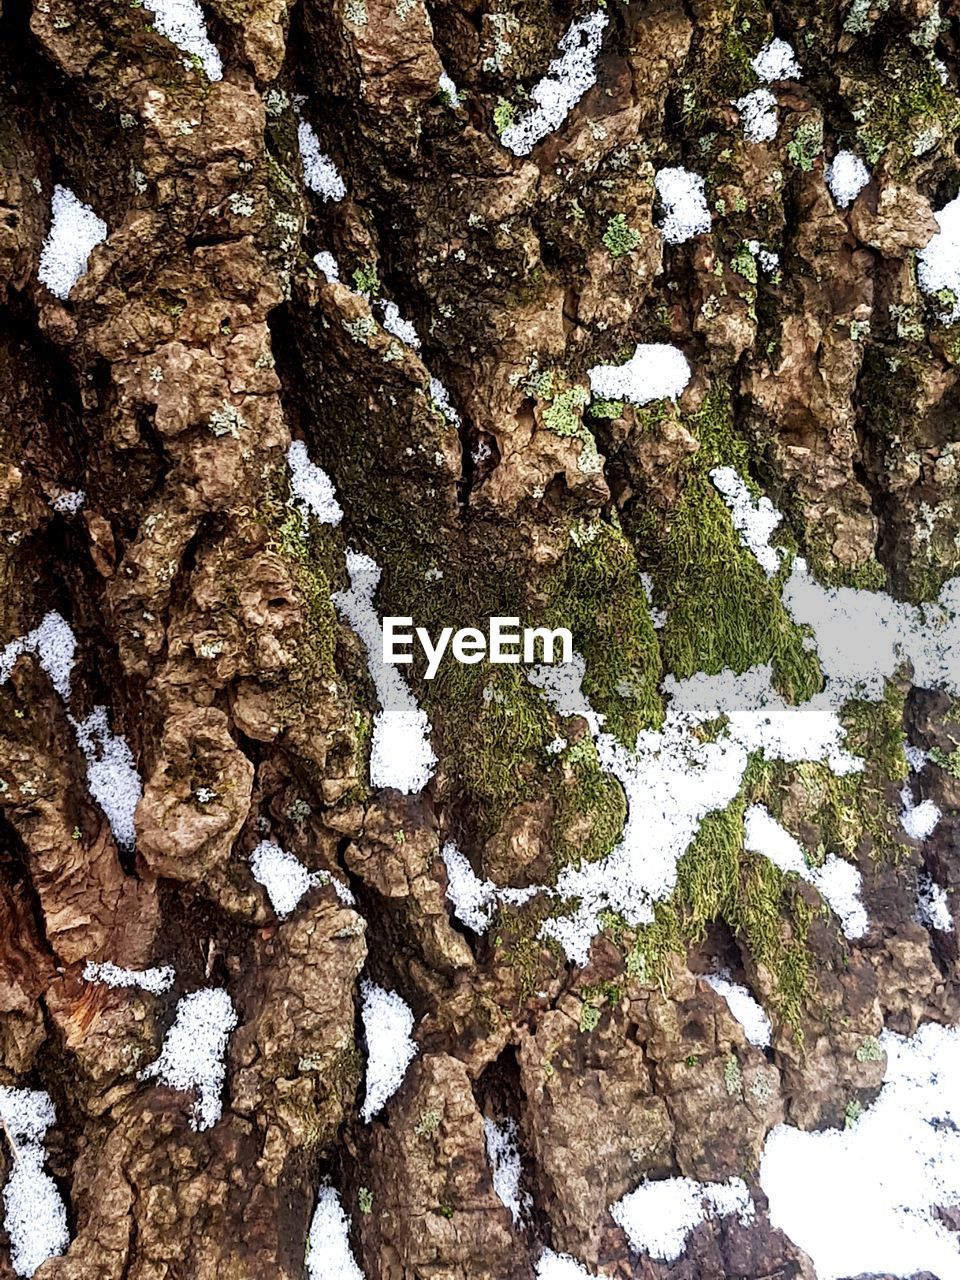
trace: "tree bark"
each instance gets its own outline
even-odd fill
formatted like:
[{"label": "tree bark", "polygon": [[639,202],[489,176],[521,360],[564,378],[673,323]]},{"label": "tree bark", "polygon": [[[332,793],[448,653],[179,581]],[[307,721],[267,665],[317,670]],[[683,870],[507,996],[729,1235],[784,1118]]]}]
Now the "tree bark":
[{"label": "tree bark", "polygon": [[[918,874],[951,893],[959,882],[952,815],[960,785],[949,767],[923,769],[908,785],[943,812],[929,839],[901,827],[906,740],[950,764],[960,731],[950,688],[917,688],[906,666],[840,714],[863,771],[839,779],[824,762],[753,758],[733,799],[702,820],[649,920],[605,910],[584,964],[570,960],[550,927],[577,907],[548,893],[565,868],[610,857],[633,802],[594,744],[601,731],[579,705],[566,715],[515,667],[445,661],[430,681],[421,655],[397,672],[429,723],[430,780],[406,793],[370,778],[384,696],[345,609],[351,550],[380,567],[374,609],[438,632],[504,616],[572,631],[589,705],[624,750],[664,724],[665,680],[770,666],[776,694],[799,705],[825,678],[780,593],[795,554],[821,582],[932,601],[960,564],[956,451],[958,328],[917,282],[916,259],[959,186],[956,6],[932,25],[926,0],[764,7],[747,0],[606,4],[592,81],[525,155],[504,146],[581,9],[447,0],[207,0],[200,15],[223,78],[168,39],[149,0],[4,0],[0,21],[0,462],[2,578],[0,656],[0,1082],[49,1092],[57,1112],[43,1154],[67,1210],[70,1245],[35,1271],[40,1280],[300,1280],[335,1274],[306,1242],[320,1188],[332,1186],[351,1221],[350,1247],[368,1280],[532,1278],[546,1247],[606,1276],[813,1277],[811,1260],[769,1221],[757,1169],[772,1127],[842,1125],[852,1103],[870,1104],[884,1077],[876,1036],[958,1019],[955,934],[914,919]],[[683,1176],[709,1183],[744,1177],[757,1206],[752,1222],[708,1216],[673,1261],[637,1253],[608,1208],[646,1179]],[[815,859],[839,853],[860,871],[869,931],[849,941],[812,885],[743,847],[744,812],[762,803]],[[211,1125],[198,1124],[199,1093],[156,1065],[193,992],[225,990],[233,1011]],[[380,1113],[365,1122],[363,979],[401,996],[413,1012],[416,1055]],[[682,350],[692,373],[677,393],[638,403],[590,394],[590,371],[657,342]],[[58,185],[104,219],[106,233],[63,298],[40,281]],[[771,578],[743,546],[710,471],[730,466],[782,512],[783,561]],[[803,73],[773,80],[777,134],[750,142],[737,101],[763,87],[750,61],[776,35],[791,39]],[[669,243],[655,175],[675,166],[704,177],[710,228]],[[719,962],[754,993],[772,1020],[771,1047],[757,1047],[703,975]],[[483,1120],[514,1129],[522,1163],[516,1219],[495,1189]],[[265,842],[305,868],[296,906],[279,915],[250,861]],[[318,518],[297,494],[287,450],[295,440],[332,481],[343,519]],[[452,844],[486,886],[484,927],[470,929],[448,894]],[[868,157],[871,178],[846,208],[831,196],[826,166],[843,147]],[[90,964],[175,971],[159,992],[95,979]],[[34,634],[53,613],[76,639],[70,654]]]}]

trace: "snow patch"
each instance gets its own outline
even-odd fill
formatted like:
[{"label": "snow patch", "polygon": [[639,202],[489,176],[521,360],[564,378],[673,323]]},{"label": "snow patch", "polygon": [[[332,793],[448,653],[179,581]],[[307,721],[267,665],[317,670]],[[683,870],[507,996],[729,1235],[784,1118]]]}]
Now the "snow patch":
[{"label": "snow patch", "polygon": [[387,665],[382,659],[383,629],[372,601],[381,577],[380,567],[368,556],[348,549],[346,564],[351,586],[349,591],[334,593],[331,598],[336,608],[363,641],[368,653],[368,667],[381,707],[374,718],[371,749],[370,779],[372,787],[391,787],[408,794],[420,792],[433,775],[437,760],[429,742],[430,722],[392,663]]},{"label": "snow patch", "polygon": [[744,816],[745,848],[766,857],[784,873],[792,873],[814,886],[839,918],[844,935],[850,939],[860,938],[866,932],[868,925],[867,915],[860,899],[862,880],[859,870],[853,864],[829,854],[821,867],[809,867],[799,843],[762,805],[751,805]]},{"label": "snow patch", "polygon": [[624,1231],[635,1251],[663,1261],[673,1261],[679,1258],[693,1229],[709,1217],[722,1217],[737,1213],[741,1223],[749,1223],[755,1218],[755,1207],[746,1184],[740,1178],[732,1178],[724,1183],[703,1184],[685,1176],[644,1183],[610,1207],[611,1215]]},{"label": "snow patch", "polygon": [[759,88],[732,102],[733,106],[740,112],[745,140],[752,142],[765,142],[774,139],[778,133],[779,123],[777,111],[777,99],[769,89]]},{"label": "snow patch", "polygon": [[306,445],[303,441],[293,441],[288,448],[287,459],[290,472],[290,483],[293,505],[297,506],[304,517],[311,513],[321,523],[335,526],[340,523],[343,513],[336,496],[334,484],[326,472],[310,461]]},{"label": "snow patch", "polygon": [[76,514],[84,504],[86,495],[82,489],[77,491],[62,491],[51,503],[52,508],[60,514],[69,515]]},{"label": "snow patch", "polygon": [[306,1262],[308,1280],[364,1280],[364,1276],[354,1257],[349,1240],[350,1219],[344,1213],[336,1190],[326,1183],[320,1189],[309,1233]]},{"label": "snow patch", "polygon": [[710,477],[730,511],[733,524],[739,535],[741,542],[755,557],[768,578],[773,577],[779,568],[784,554],[782,549],[769,546],[769,538],[782,522],[782,516],[766,496],[755,499],[743,480],[733,468],[721,467],[710,471]]},{"label": "snow patch", "polygon": [[282,919],[291,914],[309,889],[325,882],[315,873],[311,873],[293,854],[284,850],[274,842],[265,840],[260,842],[250,854],[250,864],[254,879],[264,887],[278,917]]},{"label": "snow patch", "polygon": [[98,962],[88,961],[83,972],[83,979],[88,982],[106,985],[112,988],[136,988],[158,995],[170,990],[175,979],[175,972],[172,966],[155,967],[142,970],[136,970],[120,967],[110,962]]},{"label": "snow patch", "polygon": [[0,685],[6,683],[18,658],[25,653],[37,655],[41,668],[51,681],[55,690],[65,702],[70,699],[72,670],[75,662],[76,639],[69,625],[59,613],[52,611],[47,613],[36,628],[8,643],[0,653]]},{"label": "snow patch", "polygon": [[927,928],[945,932],[952,932],[954,924],[946,891],[926,872],[922,872],[918,875],[917,886],[917,907],[916,920]]},{"label": "snow patch", "polygon": [[574,650],[570,662],[559,664],[540,664],[528,670],[527,678],[530,683],[541,690],[549,703],[563,717],[578,716],[587,721],[591,734],[595,737],[600,734],[605,717],[596,713],[583,692],[582,685],[586,670],[585,659]]},{"label": "snow patch", "polygon": [[154,14],[154,25],[159,32],[189,56],[198,58],[209,81],[222,80],[223,68],[220,54],[209,38],[203,12],[197,0],[143,0],[144,6]]},{"label": "snow patch", "polygon": [[66,1206],[54,1180],[43,1169],[45,1157],[43,1141],[47,1131],[57,1120],[54,1106],[47,1092],[0,1085],[0,1116],[12,1149],[13,1163],[3,1193],[5,1213],[4,1226],[9,1238],[11,1267],[18,1276],[29,1277],[48,1259],[62,1255],[70,1244]]},{"label": "snow patch", "polygon": [[882,1273],[902,1278],[928,1272],[946,1280],[960,1278],[960,1252],[956,1234],[937,1217],[936,1208],[960,1202],[960,1030],[926,1023],[910,1039],[885,1031],[879,1040],[887,1055],[885,1081],[877,1100],[846,1129],[806,1132],[781,1124],[769,1136],[760,1164],[760,1182],[768,1199],[771,1225],[784,1231],[812,1260],[819,1280]]},{"label": "snow patch", "polygon": [[535,1274],[537,1280],[593,1280],[592,1276],[582,1265],[569,1255],[565,1254],[559,1254],[549,1249],[544,1249],[537,1263]]},{"label": "snow patch", "polygon": [[98,245],[107,239],[108,232],[107,225],[89,206],[80,201],[72,191],[60,185],[55,185],[51,207],[52,219],[50,229],[42,249],[37,278],[57,297],[65,301],[78,280],[85,274],[90,253]]},{"label": "snow patch", "polygon": [[437,378],[431,377],[429,385],[429,395],[434,405],[453,427],[459,427],[461,421],[460,416],[451,403],[447,389]]},{"label": "snow patch", "polygon": [[608,18],[599,10],[573,22],[560,40],[558,46],[561,56],[550,63],[548,74],[531,89],[530,97],[537,106],[504,130],[500,137],[503,145],[517,156],[525,155],[546,136],[560,128],[569,113],[596,80],[596,64]]},{"label": "snow patch", "polygon": [[388,300],[380,300],[383,314],[383,326],[385,330],[405,344],[416,350],[420,349],[421,343],[413,323],[401,317],[397,304]]},{"label": "snow patch", "polygon": [[298,141],[306,186],[325,201],[339,202],[346,196],[346,186],[333,160],[321,150],[319,139],[313,127],[306,120],[300,120],[298,126]]},{"label": "snow patch", "polygon": [[448,882],[446,896],[453,905],[455,917],[478,934],[483,934],[489,926],[494,911],[498,902],[508,902],[515,905],[523,903],[543,890],[538,886],[519,888],[499,887],[489,880],[480,881],[467,858],[452,841],[443,846],[441,853],[446,869]]},{"label": "snow patch", "polygon": [[682,167],[673,167],[660,170],[655,177],[655,188],[664,208],[664,217],[659,226],[665,240],[671,244],[683,243],[695,236],[709,231],[711,226],[711,216],[706,200],[704,178]]},{"label": "snow patch", "polygon": [[340,282],[340,274],[338,265],[333,255],[328,251],[321,251],[314,255],[313,261],[328,283]]},{"label": "snow patch", "polygon": [[742,1027],[748,1043],[758,1047],[765,1047],[771,1045],[772,1033],[771,1023],[765,1011],[745,986],[733,982],[728,970],[721,969],[712,974],[704,975],[704,979],[711,988],[724,999],[732,1015]]},{"label": "snow patch", "polygon": [[157,1077],[161,1084],[174,1089],[195,1092],[195,1098],[191,1110],[191,1128],[203,1131],[216,1124],[222,1113],[221,1096],[226,1075],[225,1057],[229,1035],[237,1025],[237,1016],[227,990],[220,988],[204,988],[182,997],[177,1005],[174,1023],[167,1032],[158,1059],[138,1073],[140,1079]]},{"label": "snow patch", "polygon": [[788,80],[798,80],[801,76],[801,70],[793,49],[790,44],[779,38],[775,38],[764,46],[750,62],[759,79],[766,83]]},{"label": "snow patch", "polygon": [[442,71],[439,78],[438,85],[440,91],[446,94],[451,108],[458,109],[461,105],[461,99],[455,83],[446,71]]},{"label": "snow patch", "polygon": [[908,836],[921,841],[926,840],[937,826],[942,815],[938,806],[931,799],[924,800],[918,805],[914,803],[911,786],[907,783],[900,792],[902,808],[900,816],[901,826]]},{"label": "snow patch", "polygon": [[840,150],[827,167],[825,174],[827,184],[837,206],[841,208],[849,207],[862,189],[870,182],[871,174],[864,162],[853,153],[847,150]]},{"label": "snow patch", "polygon": [[917,255],[917,272],[918,282],[922,290],[929,295],[940,295],[943,310],[941,318],[948,324],[960,318],[960,195],[934,214],[940,229]]},{"label": "snow patch", "polygon": [[508,1117],[498,1123],[488,1117],[483,1120],[487,1156],[491,1169],[494,1189],[499,1199],[510,1212],[515,1224],[519,1224],[526,1215],[530,1205],[530,1196],[520,1191],[521,1163],[516,1122]]},{"label": "snow patch", "polygon": [[383,1107],[401,1085],[409,1064],[419,1051],[411,1036],[415,1021],[412,1010],[396,992],[388,991],[366,979],[361,982],[362,1016],[367,1046],[366,1092],[360,1115],[368,1123]]},{"label": "snow patch", "polygon": [[135,812],[142,795],[142,783],[136,768],[131,750],[123,737],[110,731],[106,706],[98,705],[84,721],[78,721],[68,716],[75,731],[78,744],[87,761],[87,779],[89,791],[106,816],[117,844],[126,849],[132,849],[136,841]]},{"label": "snow patch", "polygon": [[688,385],[692,376],[690,365],[681,351],[670,343],[637,344],[632,357],[623,365],[598,365],[589,370],[590,389],[595,398],[616,400],[622,399],[641,406],[659,399],[676,399]]}]

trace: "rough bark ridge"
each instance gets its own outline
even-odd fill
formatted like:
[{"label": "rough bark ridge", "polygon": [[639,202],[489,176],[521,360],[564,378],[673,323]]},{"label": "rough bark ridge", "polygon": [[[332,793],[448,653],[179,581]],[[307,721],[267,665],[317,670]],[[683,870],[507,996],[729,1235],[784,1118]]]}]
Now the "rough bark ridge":
[{"label": "rough bark ridge", "polygon": [[[482,937],[453,918],[441,849],[450,840],[497,886],[549,885],[571,862],[604,858],[619,840],[627,805],[620,784],[600,767],[585,719],[556,714],[517,668],[447,665],[428,683],[420,663],[404,673],[430,720],[438,768],[420,795],[368,786],[374,696],[363,646],[330,601],[348,586],[344,549],[367,552],[383,567],[376,608],[436,629],[502,615],[572,627],[591,703],[623,743],[662,723],[661,679],[769,664],[787,700],[808,698],[822,676],[772,583],[740,544],[708,470],[734,465],[785,512],[788,544],[826,581],[930,600],[960,565],[955,427],[960,335],[918,289],[914,258],[958,188],[957,10],[923,0],[765,7],[756,0],[609,2],[595,85],[527,157],[501,145],[580,9],[510,0],[207,0],[203,15],[225,70],[216,82],[159,32],[147,0],[4,0],[0,17],[0,338],[1,646],[58,611],[78,640],[69,686],[59,689],[28,650],[0,683],[0,1063],[3,1083],[49,1090],[58,1111],[46,1157],[69,1209],[70,1249],[35,1273],[44,1280],[303,1280],[309,1219],[324,1178],[338,1189],[368,1279],[531,1277],[545,1246],[612,1276],[811,1276],[810,1261],[766,1220],[756,1162],[774,1124],[839,1124],[884,1078],[874,1036],[958,1017],[955,937],[914,920],[918,872],[953,893],[960,711],[946,694],[915,690],[902,670],[879,701],[849,703],[843,721],[866,769],[839,779],[822,763],[754,762],[731,809],[706,819],[653,923],[638,928],[608,913],[585,968],[569,964],[540,927],[564,905],[544,895],[501,907]],[[607,1208],[648,1176],[746,1177],[758,1217],[704,1222],[675,1264],[635,1256]],[[138,1074],[158,1057],[179,997],[203,987],[225,987],[236,1011],[218,1124],[193,1130],[190,1094]],[[743,812],[761,802],[811,850],[839,852],[859,866],[870,930],[848,943],[812,887],[743,850]],[[362,969],[414,1009],[418,1055],[380,1116],[363,1124]],[[678,403],[588,402],[586,369],[625,360],[638,342],[678,343],[694,372]],[[55,183],[93,207],[110,232],[63,302],[37,281]],[[113,832],[89,778],[82,728],[96,713],[130,748],[142,785],[133,841]],[[777,137],[749,143],[733,102],[759,85],[750,61],[775,33],[792,37],[804,75],[777,85]],[[675,246],[663,242],[653,175],[673,164],[705,176],[712,230]],[[483,1118],[517,1121],[529,1209],[518,1223],[494,1192]],[[293,915],[278,920],[248,856],[267,839],[318,873]],[[332,477],[344,515],[338,528],[304,518],[289,502],[291,437]],[[771,1049],[757,1049],[700,974],[718,957],[760,997],[774,1024]],[[949,767],[925,769],[913,799],[933,798],[945,816],[925,843],[899,827],[905,736]],[[856,142],[874,173],[850,209],[838,209],[823,180],[831,155]],[[174,987],[159,994],[84,980],[88,962],[175,968]],[[345,181],[342,200],[305,187],[297,137],[306,122]],[[386,301],[417,328],[419,348],[398,338]],[[320,250],[337,259],[342,282],[313,264]],[[751,241],[780,256],[764,271]]]}]

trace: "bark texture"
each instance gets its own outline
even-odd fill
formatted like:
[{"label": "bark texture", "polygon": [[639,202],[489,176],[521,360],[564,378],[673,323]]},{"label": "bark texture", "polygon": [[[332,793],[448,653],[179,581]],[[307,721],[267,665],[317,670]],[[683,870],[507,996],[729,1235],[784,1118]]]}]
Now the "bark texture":
[{"label": "bark texture", "polygon": [[[344,549],[370,553],[384,570],[375,607],[436,630],[506,615],[573,628],[591,702],[623,742],[661,723],[661,678],[770,663],[787,699],[807,698],[821,676],[772,586],[740,545],[707,471],[724,463],[755,479],[785,514],[789,540],[823,580],[929,600],[960,567],[956,429],[960,333],[918,289],[914,258],[959,187],[956,6],[931,25],[929,0],[766,7],[755,0],[609,0],[596,82],[529,156],[515,157],[499,141],[581,10],[532,0],[207,0],[202,11],[225,72],[216,82],[157,31],[149,4],[117,0],[3,0],[0,31],[0,646],[59,611],[78,639],[67,697],[26,651],[0,689],[0,1081],[49,1091],[58,1111],[46,1156],[69,1210],[70,1248],[38,1269],[39,1280],[303,1280],[310,1215],[325,1178],[338,1189],[367,1280],[525,1280],[548,1246],[609,1277],[812,1277],[810,1262],[765,1217],[756,1164],[772,1126],[842,1124],[849,1105],[875,1097],[884,1063],[861,1049],[882,1031],[957,1019],[956,938],[914,920],[918,872],[954,893],[959,782],[950,768],[926,769],[920,785],[945,816],[925,843],[899,827],[905,739],[956,762],[960,711],[946,694],[916,691],[903,671],[880,701],[849,707],[846,724],[867,768],[844,781],[816,762],[750,771],[732,811],[700,832],[674,894],[645,929],[609,918],[582,967],[540,936],[553,899],[503,905],[482,937],[453,918],[441,849],[452,840],[496,886],[551,884],[565,865],[611,851],[627,811],[621,785],[599,767],[584,718],[556,715],[517,668],[447,665],[428,683],[421,662],[403,672],[430,721],[438,768],[420,795],[369,787],[369,741],[377,704],[362,643],[330,602],[347,584]],[[745,1177],[759,1204],[755,1222],[706,1221],[674,1264],[635,1255],[607,1208],[649,1176]],[[190,1093],[138,1075],[156,1057],[183,994],[223,986],[235,1007],[219,1123],[193,1130]],[[840,851],[860,869],[870,930],[850,944],[808,884],[766,871],[741,842],[744,806],[764,802],[808,848]],[[364,1121],[360,971],[411,1005],[418,1052],[399,1089],[371,1124]],[[586,405],[586,369],[627,359],[637,342],[678,343],[694,372],[678,403]],[[77,727],[101,706],[143,779],[133,842],[118,841],[91,790]],[[109,228],[65,301],[37,281],[54,184],[70,187]],[[804,77],[779,84],[777,137],[748,143],[734,101],[758,86],[749,61],[775,32],[793,39]],[[705,176],[712,230],[674,247],[661,237],[654,173],[677,164]],[[251,851],[272,840],[318,875],[294,913],[280,920],[250,870]],[[517,1223],[494,1191],[483,1118],[516,1120],[529,1212]],[[289,503],[291,438],[333,479],[344,516],[338,528],[303,519]],[[717,956],[760,997],[774,1024],[771,1049],[757,1049],[701,975]],[[873,176],[848,210],[836,207],[823,178],[832,154],[860,138]],[[175,967],[175,986],[161,995],[83,980],[88,962]],[[305,187],[297,138],[306,120],[347,186],[339,201]],[[383,327],[385,299],[417,327],[419,350]],[[752,240],[780,255],[776,271],[758,270]],[[319,250],[337,258],[340,283],[313,264]],[[457,417],[444,415],[432,378],[444,385]]]}]

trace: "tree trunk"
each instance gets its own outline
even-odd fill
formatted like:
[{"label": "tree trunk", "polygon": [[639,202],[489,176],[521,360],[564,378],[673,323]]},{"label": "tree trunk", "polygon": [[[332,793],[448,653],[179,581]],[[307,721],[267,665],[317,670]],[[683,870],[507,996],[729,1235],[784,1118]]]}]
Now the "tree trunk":
[{"label": "tree trunk", "polygon": [[[959,569],[957,265],[922,252],[960,183],[955,4],[758,6],[750,0],[557,5],[407,0],[99,0],[2,0],[0,484],[4,498],[0,614],[0,1076],[8,1196],[0,1272],[57,1280],[318,1280],[362,1271],[368,1280],[508,1280],[538,1276],[813,1277],[806,1239],[772,1226],[759,1163],[775,1126],[844,1126],[878,1096],[892,1033],[958,1020],[954,890],[960,676],[949,595],[925,623],[919,611]],[[576,657],[565,666],[439,660],[382,665],[378,618],[404,616],[433,636],[500,617],[571,632]],[[678,1247],[644,1238],[614,1206],[643,1183],[680,1177],[741,1188],[753,1208],[725,1214],[696,1189]],[[834,729],[817,746],[777,743],[768,719],[810,702]],[[715,968],[762,1006],[770,1027],[751,1025]],[[26,1088],[47,1092],[57,1115],[29,1126]],[[828,878],[855,870],[861,881],[840,906]]]}]

